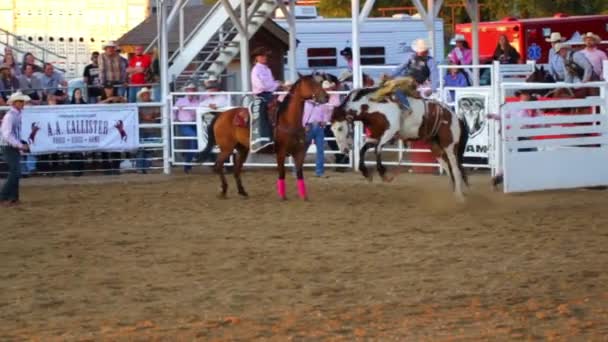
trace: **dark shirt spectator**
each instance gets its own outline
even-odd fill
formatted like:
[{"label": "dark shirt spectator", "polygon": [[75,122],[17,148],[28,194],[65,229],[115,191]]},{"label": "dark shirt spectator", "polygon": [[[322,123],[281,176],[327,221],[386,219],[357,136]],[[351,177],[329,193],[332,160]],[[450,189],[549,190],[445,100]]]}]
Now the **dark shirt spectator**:
[{"label": "dark shirt spectator", "polygon": [[506,35],[501,35],[498,43],[493,55],[493,59],[500,62],[500,64],[517,64],[521,62],[520,60],[521,58],[519,52],[509,43]]},{"label": "dark shirt spectator", "polygon": [[102,93],[100,74],[99,65],[99,52],[93,52],[91,56],[91,64],[87,65],[84,70],[83,78],[85,83],[87,87],[87,97],[89,103],[96,103],[98,98]]}]

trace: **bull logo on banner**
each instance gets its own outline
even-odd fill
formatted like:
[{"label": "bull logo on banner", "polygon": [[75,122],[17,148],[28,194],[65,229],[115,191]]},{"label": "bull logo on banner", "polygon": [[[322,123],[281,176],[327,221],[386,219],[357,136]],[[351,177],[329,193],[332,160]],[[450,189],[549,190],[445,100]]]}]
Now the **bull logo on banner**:
[{"label": "bull logo on banner", "polygon": [[476,136],[483,132],[486,124],[486,98],[482,96],[476,97],[469,96],[458,99],[458,113],[459,117],[464,118],[466,124],[469,131],[469,135],[471,138]]},{"label": "bull logo on banner", "polygon": [[120,141],[127,142],[127,134],[124,128],[124,124],[122,120],[118,120],[115,124],[114,126],[118,131],[120,135],[121,139],[122,140]]},{"label": "bull logo on banner", "polygon": [[32,122],[31,127],[31,131],[28,138],[28,144],[32,145],[35,143],[35,139],[38,132],[39,130],[40,132],[40,127],[39,127],[37,122]]}]

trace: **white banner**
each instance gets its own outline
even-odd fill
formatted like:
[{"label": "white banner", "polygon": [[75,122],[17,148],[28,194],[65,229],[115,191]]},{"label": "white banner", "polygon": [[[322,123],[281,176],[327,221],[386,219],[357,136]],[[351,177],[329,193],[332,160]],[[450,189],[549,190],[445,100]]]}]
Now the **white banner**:
[{"label": "white banner", "polygon": [[138,107],[134,104],[100,105],[30,106],[24,108],[22,122],[22,139],[28,143],[32,153],[81,152],[114,152],[131,151],[137,149],[139,144]]},{"label": "white banner", "polygon": [[467,157],[477,157],[488,158],[488,152],[489,128],[487,117],[489,110],[489,92],[479,90],[472,92],[466,88],[455,90],[455,98],[456,112],[460,118],[464,118],[465,123],[469,131],[469,138],[464,156]]}]

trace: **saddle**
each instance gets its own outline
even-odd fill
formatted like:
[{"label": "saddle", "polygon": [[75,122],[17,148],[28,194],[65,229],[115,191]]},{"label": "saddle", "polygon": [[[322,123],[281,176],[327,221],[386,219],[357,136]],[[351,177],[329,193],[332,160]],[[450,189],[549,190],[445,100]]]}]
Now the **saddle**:
[{"label": "saddle", "polygon": [[234,116],[233,120],[233,124],[235,127],[248,128],[249,128],[249,122],[250,118],[249,111],[245,110],[239,110]]}]

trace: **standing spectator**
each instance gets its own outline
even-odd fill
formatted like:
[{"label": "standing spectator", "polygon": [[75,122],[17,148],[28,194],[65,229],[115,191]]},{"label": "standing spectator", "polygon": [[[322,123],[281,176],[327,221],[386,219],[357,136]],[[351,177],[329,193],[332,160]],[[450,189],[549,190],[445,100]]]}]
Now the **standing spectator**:
[{"label": "standing spectator", "polygon": [[582,51],[572,51],[571,46],[566,43],[559,43],[555,45],[556,52],[560,55],[564,62],[566,72],[564,81],[569,83],[582,82],[588,82],[593,80],[594,73],[593,72],[593,68],[591,64],[587,59]]},{"label": "standing spectator", "polygon": [[563,82],[565,77],[565,72],[566,72],[563,58],[557,53],[555,47],[556,45],[565,41],[565,38],[561,36],[561,32],[552,32],[550,36],[546,41],[550,43],[552,47],[549,51],[548,59],[549,65],[549,72],[555,80],[557,82]]},{"label": "standing spectator", "polygon": [[[160,111],[158,107],[139,107],[139,113],[140,123],[149,124],[158,123],[158,119],[160,118]],[[144,148],[139,148],[136,157],[136,166],[137,170],[144,174],[146,174],[151,165],[150,157],[152,156],[152,153]],[[153,138],[158,137],[158,129],[152,128],[140,128],[140,143],[149,143],[148,140]],[[142,87],[137,96],[138,103],[148,103],[152,102],[152,93],[149,87]]]},{"label": "standing spectator", "polygon": [[[201,102],[199,96],[195,95],[188,95],[178,99],[173,106],[177,108],[177,112],[173,112],[173,121],[181,123],[188,123],[181,125],[177,125],[178,137],[192,137],[192,139],[182,140],[183,143],[181,148],[189,150],[193,150],[193,152],[186,152],[184,155],[184,159],[185,163],[191,163],[195,155],[194,150],[197,150],[198,145],[196,140],[197,134],[195,122],[196,120],[196,109],[193,107],[199,107]],[[186,86],[183,90],[185,92],[194,92],[198,91],[198,87],[192,83]],[[184,173],[190,173],[193,165],[184,165]]]},{"label": "standing spectator", "polygon": [[500,64],[517,64],[521,62],[521,57],[518,51],[510,44],[506,35],[503,34],[499,37],[499,41],[495,49],[493,56],[493,60],[496,60],[500,62]]},{"label": "standing spectator", "polygon": [[21,90],[24,94],[29,96],[31,100],[31,104],[37,105],[41,104],[42,100],[42,84],[39,78],[34,75],[34,66],[30,64],[26,64],[22,74],[19,78],[19,86]]},{"label": "standing spectator", "polygon": [[[113,85],[123,85],[126,78],[126,73],[123,69],[124,64],[121,56],[117,52],[117,46],[114,41],[110,41],[104,45],[104,53],[101,54],[98,61],[100,81],[101,84],[111,83]],[[119,95],[119,91],[114,87],[114,95]]]},{"label": "standing spectator", "polygon": [[12,53],[4,56],[4,59],[3,64],[7,65],[10,68],[12,76],[17,77],[21,76],[21,70],[16,62],[14,57]]},{"label": "standing spectator", "polygon": [[91,54],[91,64],[87,65],[84,70],[83,78],[85,83],[87,87],[87,102],[93,104],[97,103],[98,99],[101,95],[102,91],[101,85],[99,65],[99,52],[96,51]]},{"label": "standing spectator", "polygon": [[150,56],[144,53],[144,46],[135,46],[135,54],[129,61],[129,66],[126,70],[129,75],[129,102],[133,103],[136,102],[138,93],[146,82],[146,75],[151,67],[152,61]]},{"label": "standing spectator", "polygon": [[[468,43],[463,35],[457,34],[454,38],[455,46],[449,54],[448,57],[448,63],[456,65],[472,65],[472,51],[470,48]],[[462,72],[466,76],[468,84],[471,84],[472,75],[470,69],[459,69],[459,72]]]},{"label": "standing spectator", "polygon": [[23,71],[27,65],[32,65],[34,70],[34,73],[41,73],[43,72],[43,68],[36,64],[35,58],[33,54],[28,52],[23,57],[23,62],[21,66],[22,70]]},{"label": "standing spectator", "polygon": [[[230,105],[230,98],[228,95],[220,94],[206,94],[202,99],[200,106],[203,107],[207,107],[213,110],[226,107]],[[216,77],[212,76],[203,83],[205,87],[207,92],[217,92],[222,90],[219,82]]]},{"label": "standing spectator", "polygon": [[[316,104],[315,102],[308,100],[305,103],[304,112],[302,120],[302,123],[306,131],[305,144],[310,145],[313,140],[316,148],[316,164],[315,173],[317,177],[324,177],[324,163],[325,127],[330,122],[332,113],[334,107],[340,105],[339,96],[335,94],[332,94],[327,104]],[[322,84],[323,89],[327,91],[334,88],[336,85],[326,80]]]},{"label": "standing spectator", "polygon": [[18,79],[11,74],[11,70],[8,65],[2,64],[0,67],[0,105],[4,105],[9,96],[14,92],[18,90],[20,85]]},{"label": "standing spectator", "polygon": [[597,48],[597,45],[601,42],[601,38],[597,35],[591,32],[587,32],[584,37],[584,42],[586,46],[583,50],[581,50],[584,55],[592,66],[595,74],[594,79],[603,79],[603,61],[608,59],[608,57],[605,52]]},{"label": "standing spectator", "polygon": [[[50,63],[44,63],[44,73],[40,76],[40,80],[42,84],[43,90],[43,95],[48,96],[49,94],[53,94],[57,97],[56,91],[62,87],[67,89],[68,83],[64,78],[63,74],[59,72],[54,70],[54,66]],[[60,103],[64,103],[67,99],[67,94],[63,92],[61,96],[56,99]]]},{"label": "standing spectator", "polygon": [[19,181],[21,173],[20,168],[21,152],[29,152],[29,147],[21,138],[21,121],[22,111],[25,103],[29,101],[29,97],[20,92],[16,92],[9,98],[7,102],[11,107],[3,118],[0,128],[0,144],[2,148],[3,157],[8,165],[9,171],[8,176],[0,192],[0,203],[4,206],[14,206],[19,204]]}]

